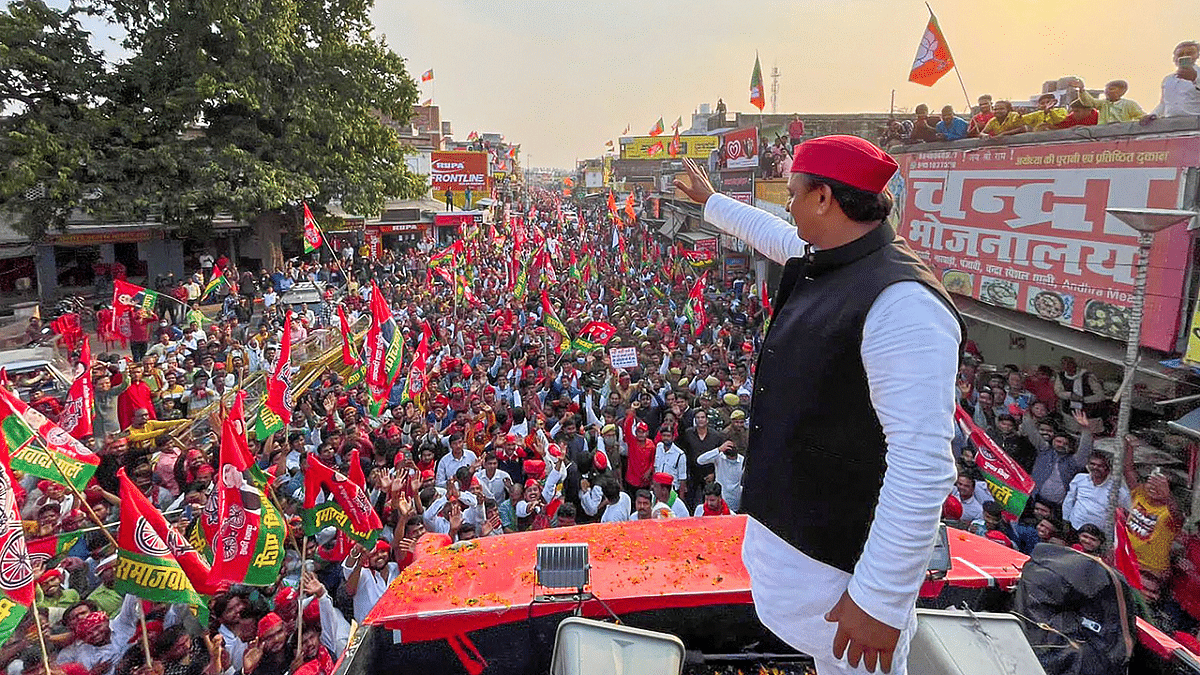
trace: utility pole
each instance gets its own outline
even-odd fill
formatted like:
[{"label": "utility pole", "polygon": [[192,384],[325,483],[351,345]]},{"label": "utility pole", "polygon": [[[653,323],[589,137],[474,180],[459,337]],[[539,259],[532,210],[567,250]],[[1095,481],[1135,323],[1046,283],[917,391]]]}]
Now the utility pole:
[{"label": "utility pole", "polygon": [[773,114],[777,114],[777,100],[779,81],[781,74],[777,66],[773,65],[770,75],[772,81],[771,90],[771,105]]}]

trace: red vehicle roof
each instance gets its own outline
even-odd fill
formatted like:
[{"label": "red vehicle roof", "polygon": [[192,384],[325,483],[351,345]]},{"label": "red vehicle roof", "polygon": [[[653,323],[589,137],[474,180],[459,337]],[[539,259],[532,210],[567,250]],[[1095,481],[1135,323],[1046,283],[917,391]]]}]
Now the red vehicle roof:
[{"label": "red vehicle roof", "polygon": [[[448,547],[445,535],[426,535],[419,543],[417,560],[402,572],[364,620],[366,624],[401,630],[405,643],[448,638],[458,634],[563,611],[564,603],[534,603],[536,577],[535,560],[538,543],[589,543],[591,591],[617,615],[653,609],[694,607],[715,604],[752,604],[748,574],[740,559],[746,516],[726,516],[597,524],[481,538],[457,547]],[[922,596],[936,596],[946,585],[975,588],[994,586],[1007,589],[1015,584],[1026,555],[966,532],[950,530],[951,569],[944,580],[926,583]],[[592,617],[608,614],[597,601],[584,602],[583,613]]]}]

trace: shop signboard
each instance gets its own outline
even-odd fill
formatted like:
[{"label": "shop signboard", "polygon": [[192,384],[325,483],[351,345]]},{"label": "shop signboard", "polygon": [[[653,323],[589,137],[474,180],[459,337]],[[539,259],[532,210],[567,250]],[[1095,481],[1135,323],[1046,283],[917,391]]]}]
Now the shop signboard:
[{"label": "shop signboard", "polygon": [[483,213],[475,211],[469,211],[465,212],[459,212],[435,214],[434,219],[435,226],[440,227],[456,227],[454,228],[466,227],[483,224]]},{"label": "shop signboard", "polygon": [[[897,230],[936,273],[950,292],[1119,340],[1126,339],[1134,295],[1137,255],[1137,232],[1106,212],[1108,208],[1178,208],[1187,167],[1200,166],[1200,137],[1159,137],[901,153],[901,173],[892,186],[901,199]],[[1157,233],[1149,264],[1142,344],[1159,350],[1174,351],[1191,245],[1187,222]]]},{"label": "shop signboard", "polygon": [[721,179],[721,192],[738,201],[748,204],[753,204],[753,184],[752,171],[722,171],[720,175]]},{"label": "shop signboard", "polygon": [[[621,139],[620,159],[649,159],[666,160],[673,159],[669,151],[669,146],[672,141],[672,137],[664,135],[653,137],[634,137]],[[680,147],[674,159],[688,157],[697,160],[707,160],[710,154],[719,147],[720,140],[718,136],[693,136],[681,135],[679,139]]]},{"label": "shop signboard", "polygon": [[732,169],[745,168],[756,168],[758,164],[758,127],[746,127],[726,133],[723,138],[723,148],[727,167]]}]

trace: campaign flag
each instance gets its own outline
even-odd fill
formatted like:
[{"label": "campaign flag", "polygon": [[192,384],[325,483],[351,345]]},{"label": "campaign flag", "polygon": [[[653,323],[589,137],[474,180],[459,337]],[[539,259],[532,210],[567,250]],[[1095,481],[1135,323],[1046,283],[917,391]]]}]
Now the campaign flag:
[{"label": "campaign flag", "polygon": [[60,483],[69,483],[81,492],[86,487],[100,463],[100,457],[38,411],[29,406],[7,388],[0,388],[0,431],[3,437],[3,445],[8,454],[9,468]]},{"label": "campaign flag", "polygon": [[0,448],[0,643],[6,642],[16,629],[35,599],[35,580],[33,574],[33,565],[27,548],[14,486],[15,482],[8,466],[8,459],[4,452],[4,448]]},{"label": "campaign flag", "polygon": [[762,332],[763,336],[767,335],[770,325],[772,317],[772,309],[768,295],[767,280],[761,280],[759,284],[760,302],[765,317]]},{"label": "campaign flag", "polygon": [[936,17],[931,12],[929,21],[923,35],[909,75],[909,81],[926,86],[932,86],[943,76],[955,67],[954,61],[945,38],[938,24]]},{"label": "campaign flag", "polygon": [[622,133],[622,136],[627,135],[628,135],[631,129],[631,125],[627,125]]},{"label": "campaign flag", "polygon": [[286,426],[283,421],[266,403],[266,397],[263,397],[261,404],[258,409],[253,423],[253,427],[256,439],[261,442],[278,432],[283,430]]},{"label": "campaign flag", "polygon": [[305,253],[311,253],[319,249],[323,242],[322,234],[309,207],[304,202],[303,207],[303,229],[304,249]]},{"label": "campaign flag", "polygon": [[211,294],[223,289],[232,287],[232,283],[228,278],[225,271],[215,265],[212,278],[203,290],[200,296],[202,300]]},{"label": "campaign flag", "polygon": [[680,257],[690,265],[694,269],[699,270],[709,267],[715,263],[715,257],[712,251],[688,250],[681,250],[679,252]]},{"label": "campaign flag", "polygon": [[[627,250],[625,244],[624,237],[622,236],[614,230],[615,237],[617,240],[617,244],[622,264],[623,270],[627,271],[630,269],[630,265]],[[622,290],[624,291],[624,286]]]},{"label": "campaign flag", "polygon": [[695,334],[698,335],[703,329],[707,323],[707,315],[705,307],[704,295],[704,291],[706,287],[707,271],[697,280],[693,287],[689,292],[685,309],[685,314],[692,325]]},{"label": "campaign flag", "polygon": [[675,158],[681,153],[681,141],[679,132],[677,129],[671,141],[668,146],[668,150],[670,157]]},{"label": "campaign flag", "polygon": [[342,360],[344,365],[349,366],[359,366],[361,363],[357,350],[352,343],[352,332],[347,318],[345,314],[343,306],[339,304],[337,311],[343,339],[342,342]]},{"label": "campaign flag", "polygon": [[665,131],[664,122],[661,116],[649,132],[649,136],[653,137],[661,134]]},{"label": "campaign flag", "polygon": [[960,406],[956,406],[955,418],[970,442],[976,449],[976,463],[987,483],[988,489],[993,498],[1004,510],[1004,515],[1006,519],[1015,521],[1023,512],[1029,498],[1036,486],[1032,478],[991,439],[984,430],[976,425],[969,414]]},{"label": "campaign flag", "polygon": [[610,191],[607,198],[607,206],[609,211],[614,217],[617,213],[617,206],[616,206],[614,194]]},{"label": "campaign flag", "polygon": [[659,141],[648,147],[646,151],[649,157],[653,157],[663,153],[664,151],[664,147],[662,141]]},{"label": "campaign flag", "polygon": [[113,282],[112,319],[111,331],[116,334],[119,330],[118,325],[118,319],[134,309],[140,309],[148,312],[153,310],[157,304],[159,297],[158,293],[116,278]]},{"label": "campaign flag", "polygon": [[1143,591],[1140,567],[1137,556],[1130,539],[1128,521],[1128,512],[1122,508],[1117,508],[1115,516],[1116,526],[1114,552],[1114,566],[1123,574],[1130,585],[1139,591]]},{"label": "campaign flag", "polygon": [[[682,117],[680,116],[670,127],[677,132],[680,128],[682,124]],[[678,133],[675,134],[678,136]]]},{"label": "campaign flag", "polygon": [[430,258],[427,266],[431,268],[439,267],[448,263],[455,264],[455,257],[456,250],[454,246],[449,246],[444,249],[433,254]]},{"label": "campaign flag", "polygon": [[429,69],[422,74],[421,79],[422,82],[432,81],[434,78],[434,73],[433,69]]},{"label": "campaign flag", "polygon": [[[328,525],[333,524],[357,541],[368,540],[373,544],[383,526],[379,516],[372,506],[366,490],[343,474],[326,466],[314,455],[309,455],[305,472],[304,522],[306,535],[314,535]],[[344,517],[340,519],[330,513],[322,514],[324,519],[318,517],[316,499],[323,489],[332,496],[332,502],[324,502],[320,508],[326,511],[331,511],[331,505],[341,511]],[[356,448],[350,455],[351,466],[361,461]]]},{"label": "campaign flag", "polygon": [[370,308],[372,316],[372,324],[366,335],[366,381],[372,397],[378,401],[385,400],[392,384],[400,371],[403,361],[403,341],[389,306],[378,286],[372,281]]},{"label": "campaign flag", "polygon": [[291,354],[291,326],[293,317],[290,311],[286,315],[279,353],[273,370],[267,379],[267,396],[265,405],[280,418],[285,426],[290,423],[293,407],[293,399],[290,391],[292,375]]},{"label": "campaign flag", "polygon": [[73,531],[32,539],[27,539],[26,544],[30,562],[35,565],[41,563],[45,569],[50,569],[60,557],[64,557],[82,536],[84,531]]},{"label": "campaign flag", "polygon": [[579,332],[579,337],[586,338],[600,345],[606,345],[617,334],[617,328],[613,325],[605,322],[595,321],[591,321],[583,326]]},{"label": "campaign flag", "polygon": [[634,196],[631,192],[627,197],[624,206],[624,212],[631,222],[636,219],[636,214],[634,210]]},{"label": "campaign flag", "polygon": [[545,290],[542,290],[541,297],[541,302],[543,313],[542,321],[544,326],[558,333],[563,337],[565,341],[570,341],[571,337],[566,327],[556,314],[552,306]]},{"label": "campaign flag", "polygon": [[157,602],[202,605],[202,600],[173,554],[172,549],[156,531],[148,519],[155,515],[162,520],[162,515],[135,486],[122,467],[117,471],[120,482],[121,522],[117,539],[118,560],[115,571],[114,591]]},{"label": "campaign flag", "polygon": [[401,401],[419,401],[426,388],[427,380],[426,369],[429,356],[431,336],[431,330],[427,324],[422,325],[422,335],[414,357],[409,367],[409,371],[405,383],[405,389]]},{"label": "campaign flag", "polygon": [[83,439],[93,434],[94,392],[91,371],[91,352],[89,339],[85,336],[82,342],[79,362],[83,370],[74,380],[69,390],[65,405],[58,419],[59,426],[74,438]]},{"label": "campaign flag", "polygon": [[758,55],[756,52],[756,56],[749,87],[750,99],[750,103],[762,111],[765,105],[765,97],[762,72]]},{"label": "campaign flag", "polygon": [[479,134],[475,131],[471,131],[467,138],[467,141],[473,141],[478,140],[479,136]]},{"label": "campaign flag", "polygon": [[278,581],[278,573],[283,560],[283,544],[285,536],[285,524],[279,512],[255,483],[256,477],[251,471],[245,436],[237,431],[245,423],[232,423],[228,417],[223,425],[219,462],[214,493],[217,497],[215,513],[210,516],[216,525],[211,541],[213,557],[210,579],[213,584],[236,583],[258,586],[272,585]]},{"label": "campaign flag", "polygon": [[515,299],[523,302],[526,296],[528,288],[528,266],[522,262],[514,287],[513,294]]},{"label": "campaign flag", "polygon": [[573,249],[570,252],[570,262],[568,274],[568,277],[576,281],[581,281],[581,273],[575,253]]}]

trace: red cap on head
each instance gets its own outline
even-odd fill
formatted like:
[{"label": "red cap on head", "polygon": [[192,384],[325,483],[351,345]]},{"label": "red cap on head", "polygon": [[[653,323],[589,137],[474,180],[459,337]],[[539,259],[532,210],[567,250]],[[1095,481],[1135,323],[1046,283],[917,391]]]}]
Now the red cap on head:
[{"label": "red cap on head", "polygon": [[548,453],[551,457],[560,458],[564,456],[563,450],[556,444],[552,443],[548,445],[547,450]]},{"label": "red cap on head", "polygon": [[532,459],[523,461],[523,471],[526,476],[536,479],[542,478],[545,474],[545,462],[541,460]]},{"label": "red cap on head", "polygon": [[283,606],[296,604],[297,600],[297,592],[295,588],[287,587],[282,589],[275,595],[274,602],[274,607],[278,610]]},{"label": "red cap on head", "polygon": [[539,484],[537,480],[531,478],[526,480],[524,487],[527,489],[531,487],[539,487]]},{"label": "red cap on head", "polygon": [[805,141],[796,147],[791,172],[811,174],[835,180],[855,188],[873,193],[882,193],[898,168],[896,161],[873,143],[854,136],[842,135],[829,135]]},{"label": "red cap on head", "polygon": [[602,451],[596,451],[593,461],[594,467],[598,470],[603,471],[608,469],[608,459],[606,454]]},{"label": "red cap on head", "polygon": [[320,619],[320,603],[316,601],[312,601],[304,608],[302,616],[304,623],[319,623]]},{"label": "red cap on head", "polygon": [[381,539],[377,540],[373,549],[373,553],[386,553],[390,552],[391,548],[390,544]]},{"label": "red cap on head", "polygon": [[955,495],[949,495],[943,504],[942,518],[949,520],[961,520],[963,512],[963,507],[960,500]]},{"label": "red cap on head", "polygon": [[422,481],[429,480],[434,480],[436,477],[435,470],[427,469],[421,472],[421,477]]},{"label": "red cap on head", "polygon": [[662,472],[658,472],[653,475],[653,482],[660,485],[669,486],[673,485],[674,481],[673,477],[670,474]]},{"label": "red cap on head", "polygon": [[273,628],[283,623],[282,617],[272,611],[261,618],[258,623],[258,634],[261,636]]}]

